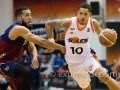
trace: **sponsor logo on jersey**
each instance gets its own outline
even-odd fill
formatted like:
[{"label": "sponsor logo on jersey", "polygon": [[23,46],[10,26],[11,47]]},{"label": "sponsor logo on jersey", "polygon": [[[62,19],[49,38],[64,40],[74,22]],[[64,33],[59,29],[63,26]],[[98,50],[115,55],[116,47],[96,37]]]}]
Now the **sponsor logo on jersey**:
[{"label": "sponsor logo on jersey", "polygon": [[68,42],[77,43],[87,43],[88,42],[88,38],[84,39],[80,39],[77,37],[72,37],[68,39]]}]

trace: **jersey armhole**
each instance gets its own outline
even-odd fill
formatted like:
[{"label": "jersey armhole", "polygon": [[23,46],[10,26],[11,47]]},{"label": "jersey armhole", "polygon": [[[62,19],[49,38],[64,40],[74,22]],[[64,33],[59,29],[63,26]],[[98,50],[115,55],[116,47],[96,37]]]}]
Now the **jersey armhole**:
[{"label": "jersey armhole", "polygon": [[67,29],[66,27],[65,34],[67,32],[70,27],[72,23],[72,20],[70,18],[70,25],[69,25]]},{"label": "jersey armhole", "polygon": [[93,21],[91,17],[90,19],[90,23],[92,30],[93,34],[95,31],[93,24]]}]

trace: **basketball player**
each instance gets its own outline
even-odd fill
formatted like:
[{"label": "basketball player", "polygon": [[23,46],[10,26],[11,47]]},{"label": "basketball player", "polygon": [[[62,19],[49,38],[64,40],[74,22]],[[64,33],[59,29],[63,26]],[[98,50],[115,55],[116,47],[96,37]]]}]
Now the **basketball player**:
[{"label": "basketball player", "polygon": [[39,65],[37,59],[37,51],[34,45],[35,44],[36,44],[43,47],[48,48],[61,50],[61,52],[65,53],[65,47],[61,45],[54,43],[47,41],[49,40],[43,39],[33,34],[29,31],[32,27],[32,22],[31,11],[26,7],[21,7],[17,9],[16,8],[15,14],[17,21],[17,22],[13,24],[5,30],[5,32],[1,35],[0,40],[0,72],[10,83],[15,89],[20,90],[31,90],[30,81],[30,70],[26,67],[17,63],[19,59],[23,53],[26,48],[28,48],[32,57],[32,61],[31,68],[35,69],[38,68]]},{"label": "basketball player", "polygon": [[[112,78],[108,75],[106,71],[101,65],[97,59],[97,57],[92,49],[90,49],[90,39],[92,35],[96,32],[98,36],[102,30],[97,20],[90,17],[92,15],[91,11],[91,7],[90,5],[86,3],[83,3],[79,5],[77,13],[77,16],[70,18],[61,19],[47,21],[45,24],[46,30],[48,36],[48,40],[52,42],[54,42],[54,40],[52,34],[53,33],[52,30],[54,28],[63,28],[66,30],[65,37],[65,43],[66,49],[65,58],[66,62],[68,65],[69,70],[73,78],[77,81],[79,85],[82,89],[83,90],[91,90],[91,86],[89,80],[90,82],[90,78],[88,74],[89,73],[93,74],[98,77],[101,81],[107,85],[110,90],[120,90],[120,87],[118,83]],[[45,51],[46,53],[49,52],[53,51],[53,49],[46,49]],[[116,35],[118,34],[115,31]]]}]

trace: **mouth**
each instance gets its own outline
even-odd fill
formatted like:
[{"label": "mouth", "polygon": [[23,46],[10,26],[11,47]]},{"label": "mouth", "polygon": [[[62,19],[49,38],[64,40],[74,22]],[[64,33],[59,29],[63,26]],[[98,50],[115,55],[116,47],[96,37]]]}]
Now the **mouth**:
[{"label": "mouth", "polygon": [[83,19],[81,19],[81,21],[86,21]]},{"label": "mouth", "polygon": [[32,22],[28,22],[28,24],[32,25]]}]

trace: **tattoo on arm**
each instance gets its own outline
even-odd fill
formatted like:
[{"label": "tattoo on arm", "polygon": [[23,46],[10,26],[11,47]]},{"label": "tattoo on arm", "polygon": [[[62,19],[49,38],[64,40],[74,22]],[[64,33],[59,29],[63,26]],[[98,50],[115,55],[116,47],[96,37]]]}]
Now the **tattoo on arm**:
[{"label": "tattoo on arm", "polygon": [[66,21],[68,22],[63,23],[63,25],[66,29],[70,24],[70,21]]},{"label": "tattoo on arm", "polygon": [[49,22],[48,21],[48,25],[52,28],[66,28],[70,25],[70,21],[62,22],[62,20],[53,20]]},{"label": "tattoo on arm", "polygon": [[53,20],[49,22],[48,21],[48,25],[52,28],[60,27],[60,26],[62,22],[61,20]]}]

